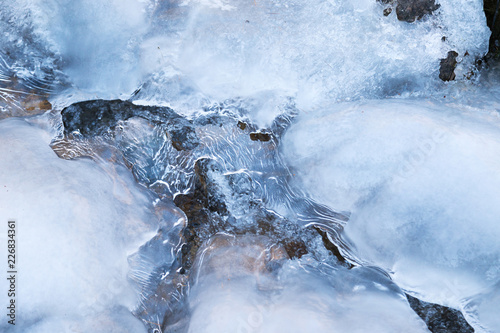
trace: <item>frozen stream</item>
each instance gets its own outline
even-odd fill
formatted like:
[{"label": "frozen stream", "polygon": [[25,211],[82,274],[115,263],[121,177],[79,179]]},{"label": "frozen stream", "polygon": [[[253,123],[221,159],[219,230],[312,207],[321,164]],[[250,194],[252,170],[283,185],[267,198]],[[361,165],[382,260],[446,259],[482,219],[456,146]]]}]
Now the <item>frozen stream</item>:
[{"label": "frozen stream", "polygon": [[[490,33],[480,0],[418,0],[425,9],[421,14],[402,13],[404,4],[413,1],[339,0],[123,0],[21,0],[0,2],[0,250],[7,259],[7,221],[16,219],[16,295],[12,297],[6,258],[1,260],[0,305],[4,310],[15,298],[15,324],[2,312],[0,332],[500,332],[500,65],[492,59],[485,63]],[[443,60],[452,56],[452,80],[443,82]]]}]

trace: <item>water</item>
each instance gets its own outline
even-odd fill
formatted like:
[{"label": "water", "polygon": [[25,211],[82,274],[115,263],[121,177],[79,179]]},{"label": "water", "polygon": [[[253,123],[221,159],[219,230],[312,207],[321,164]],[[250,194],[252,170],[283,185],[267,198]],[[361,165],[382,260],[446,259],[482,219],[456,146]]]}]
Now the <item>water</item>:
[{"label": "water", "polygon": [[[0,23],[0,117],[42,115],[1,121],[1,219],[19,219],[19,324],[16,330],[0,321],[1,330],[25,332],[83,331],[104,332],[160,332],[393,331],[426,332],[427,326],[408,305],[405,292],[425,301],[459,309],[477,332],[500,332],[497,316],[500,274],[498,236],[500,110],[499,71],[492,62],[486,69],[475,62],[487,52],[489,32],[480,1],[441,1],[439,10],[413,23],[398,21],[395,11],[384,17],[385,4],[370,0],[342,1],[201,0],[51,1],[23,0],[14,3],[3,1]],[[197,145],[184,150],[175,144],[173,124],[140,112],[122,119],[99,135],[66,131],[60,112],[72,103],[96,98],[130,100],[136,105],[170,106],[195,131]],[[439,62],[452,50],[458,53],[455,82],[439,81]]]}]

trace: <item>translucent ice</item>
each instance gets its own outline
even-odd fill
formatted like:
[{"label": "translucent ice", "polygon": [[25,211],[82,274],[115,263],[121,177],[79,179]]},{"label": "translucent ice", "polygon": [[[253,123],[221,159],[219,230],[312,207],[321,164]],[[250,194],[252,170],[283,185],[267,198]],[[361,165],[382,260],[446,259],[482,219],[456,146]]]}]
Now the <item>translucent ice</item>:
[{"label": "translucent ice", "polygon": [[68,78],[70,83],[77,89],[71,92],[77,93],[79,88],[88,96],[114,97],[127,96],[137,88],[140,82],[140,69],[137,65],[139,61],[139,41],[146,28],[144,20],[145,4],[139,0],[123,1],[108,0],[104,1],[79,1],[57,0],[42,1],[36,0],[21,0],[11,4],[1,4],[6,7],[2,12],[0,27],[7,33],[0,38],[0,43],[6,46],[6,60],[12,64],[15,75],[25,78],[29,77],[40,78],[40,72],[62,71]]},{"label": "translucent ice", "polygon": [[472,298],[465,307],[465,310],[473,316],[472,319],[478,327],[487,332],[500,332],[500,320],[498,316],[498,311],[500,308],[500,284],[498,284],[483,293]]},{"label": "translucent ice", "polygon": [[[384,17],[382,5],[374,0],[314,0],[306,2],[296,0],[222,1],[144,1],[138,0],[116,1],[23,0],[7,5],[1,24],[7,34],[0,37],[0,42],[15,50],[18,66],[14,72],[35,76],[35,69],[60,69],[73,85],[58,103],[98,97],[103,98],[129,97],[137,88],[141,88],[136,98],[151,103],[166,103],[187,108],[230,98],[250,96],[261,100],[262,108],[255,110],[257,118],[272,119],[268,114],[273,112],[272,98],[279,100],[284,96],[296,97],[298,106],[307,110],[316,109],[326,101],[355,99],[407,93],[432,94],[440,83],[438,78],[439,62],[452,49],[459,54],[456,73],[459,80],[469,75],[475,60],[487,51],[489,33],[480,0],[441,0],[439,10],[413,23],[398,21],[395,14]],[[30,31],[28,39],[22,31]]]},{"label": "translucent ice", "polygon": [[[125,168],[105,162],[98,164],[88,158],[69,161],[58,158],[49,146],[52,135],[50,131],[30,124],[24,119],[8,119],[0,122],[0,216],[2,222],[1,243],[6,244],[7,219],[15,219],[17,223],[17,315],[16,332],[67,332],[74,331],[97,332],[143,332],[143,326],[129,311],[135,304],[135,297],[126,278],[128,269],[127,256],[137,249],[153,233],[159,221],[151,210],[151,198],[135,184],[133,179]],[[2,319],[0,326],[1,332],[10,332],[13,328]],[[0,284],[0,290],[7,290],[4,270]],[[8,304],[7,293],[2,293],[0,299],[2,304]],[[45,120],[38,119],[39,124],[50,128]]]},{"label": "translucent ice", "polygon": [[386,277],[375,270],[364,268],[350,270],[333,268],[305,258],[292,261],[284,259],[286,252],[264,237],[246,237],[236,238],[224,235],[217,235],[200,251],[197,266],[198,272],[189,298],[192,311],[189,332],[359,332],[373,331],[384,332],[427,332],[425,325],[412,311],[398,288]]},{"label": "translucent ice", "polygon": [[285,154],[299,180],[310,192],[313,197],[339,209],[352,210],[351,220],[346,225],[343,237],[353,244],[352,255],[361,261],[373,263],[391,272],[396,283],[404,289],[417,293],[425,300],[459,308],[464,299],[491,287],[500,281],[500,228],[498,223],[500,192],[500,123],[497,111],[462,107],[458,104],[433,103],[425,100],[376,101],[335,105],[322,113],[306,115],[287,133],[284,146]]},{"label": "translucent ice", "polygon": [[[154,32],[154,43],[144,43],[143,52],[156,62],[173,65],[178,71],[164,77],[153,76],[152,81],[164,80],[167,85],[173,82],[190,82],[191,86],[217,100],[238,96],[250,96],[266,91],[297,97],[298,107],[308,110],[315,109],[325,100],[347,100],[362,97],[376,97],[416,91],[432,93],[429,87],[435,87],[440,60],[452,49],[460,54],[457,77],[462,78],[470,68],[475,56],[486,53],[489,31],[486,26],[481,1],[440,1],[441,7],[435,14],[415,23],[399,22],[394,14],[384,18],[383,7],[375,1],[358,0],[350,1],[321,0],[307,1],[262,1],[187,1],[187,7],[171,5],[159,10],[156,15],[163,14],[175,21],[184,16],[187,23],[175,26],[176,37],[166,34],[160,29]],[[146,85],[143,98],[162,100],[161,94],[148,94]]]}]

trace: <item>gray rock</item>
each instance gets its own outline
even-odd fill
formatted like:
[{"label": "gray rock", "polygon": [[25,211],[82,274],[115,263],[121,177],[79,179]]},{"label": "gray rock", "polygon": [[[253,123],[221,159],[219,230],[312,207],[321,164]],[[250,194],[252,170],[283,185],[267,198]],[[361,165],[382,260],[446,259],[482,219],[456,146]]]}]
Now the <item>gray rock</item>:
[{"label": "gray rock", "polygon": [[469,325],[460,311],[436,304],[425,302],[406,294],[406,296],[411,307],[426,324],[429,330],[433,333],[446,333],[450,332],[457,333],[473,333],[474,329]]},{"label": "gray rock", "polygon": [[398,0],[396,11],[397,16],[399,21],[413,22],[422,18],[426,15],[430,15],[441,6],[437,4],[436,5],[435,0]]},{"label": "gray rock", "polygon": [[380,3],[386,6],[383,12],[384,16],[388,16],[393,10],[394,4],[396,7],[396,12],[398,20],[408,22],[410,23],[421,19],[426,15],[430,15],[440,7],[440,5],[435,3],[435,0],[376,0]]},{"label": "gray rock", "polygon": [[490,37],[489,46],[489,53],[490,57],[500,58],[500,0],[484,0],[484,10],[488,26],[492,32]]}]

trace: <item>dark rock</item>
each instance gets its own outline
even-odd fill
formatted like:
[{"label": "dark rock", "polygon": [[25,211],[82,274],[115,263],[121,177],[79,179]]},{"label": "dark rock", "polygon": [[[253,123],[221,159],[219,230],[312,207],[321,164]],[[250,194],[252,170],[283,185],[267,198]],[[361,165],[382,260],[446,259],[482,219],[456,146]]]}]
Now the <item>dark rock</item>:
[{"label": "dark rock", "polygon": [[437,4],[436,5],[435,0],[398,0],[396,8],[396,12],[398,20],[403,21],[411,23],[422,18],[426,15],[431,14],[441,6]]},{"label": "dark rock", "polygon": [[62,110],[62,118],[66,134],[77,131],[85,137],[98,136],[102,135],[114,129],[119,121],[124,121],[133,117],[139,117],[145,119],[153,124],[165,126],[167,132],[175,149],[180,150],[189,150],[193,149],[199,145],[199,140],[191,121],[181,116],[168,107],[142,106],[134,104],[128,101],[116,100],[92,100],[72,104],[68,107]]},{"label": "dark rock", "polygon": [[258,141],[265,142],[270,141],[271,137],[271,135],[267,133],[259,132],[253,132],[251,133],[250,134],[250,139],[253,141]]},{"label": "dark rock", "polygon": [[454,71],[457,64],[456,57],[457,59],[458,53],[454,51],[449,51],[446,59],[441,59],[440,65],[440,69],[439,78],[444,81],[450,81],[455,79],[455,75]]},{"label": "dark rock", "polygon": [[245,130],[247,126],[247,124],[243,122],[239,121],[238,121],[237,125],[241,130]]},{"label": "dark rock", "polygon": [[484,10],[488,26],[492,32],[490,37],[489,44],[489,56],[492,57],[500,58],[500,1],[496,0],[483,0]]},{"label": "dark rock", "polygon": [[433,333],[446,333],[450,332],[457,333],[473,333],[474,329],[469,325],[460,311],[436,304],[425,302],[406,294],[410,306],[426,324],[429,330]]},{"label": "dark rock", "polygon": [[168,127],[167,132],[168,133],[174,148],[179,151],[186,150],[191,150],[195,148],[199,145],[199,139],[194,128],[189,124],[185,120],[180,122],[174,122]]},{"label": "dark rock", "polygon": [[323,230],[319,227],[315,226],[314,229],[320,234],[322,238],[323,244],[327,250],[329,250],[337,259],[342,265],[350,269],[354,267],[355,266],[348,262],[347,261],[341,254],[337,246],[329,239],[328,234],[327,232]]}]

